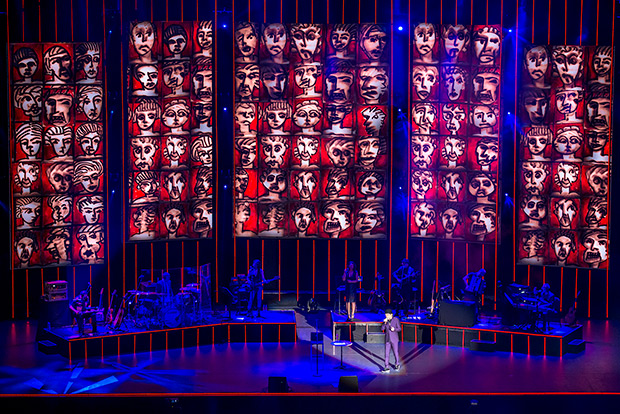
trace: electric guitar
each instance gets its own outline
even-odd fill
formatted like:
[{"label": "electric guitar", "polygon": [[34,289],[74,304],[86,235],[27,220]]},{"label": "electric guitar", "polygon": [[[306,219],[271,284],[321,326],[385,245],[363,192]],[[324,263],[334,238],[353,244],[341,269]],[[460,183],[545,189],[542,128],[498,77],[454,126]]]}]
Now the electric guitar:
[{"label": "electric guitar", "polygon": [[249,285],[251,290],[256,289],[260,287],[264,284],[267,284],[277,280],[281,280],[280,276],[275,276],[274,278],[270,279],[263,280],[256,282],[250,282]]},{"label": "electric guitar", "polygon": [[432,294],[432,298],[430,312],[432,314],[434,313],[436,305],[437,305],[435,298],[435,294],[436,280],[434,280],[433,283],[433,287],[431,292]]},{"label": "electric guitar", "polygon": [[112,294],[107,312],[106,319],[106,324],[111,324],[113,321],[114,317],[113,306],[113,302],[115,298],[116,294],[116,289]]}]

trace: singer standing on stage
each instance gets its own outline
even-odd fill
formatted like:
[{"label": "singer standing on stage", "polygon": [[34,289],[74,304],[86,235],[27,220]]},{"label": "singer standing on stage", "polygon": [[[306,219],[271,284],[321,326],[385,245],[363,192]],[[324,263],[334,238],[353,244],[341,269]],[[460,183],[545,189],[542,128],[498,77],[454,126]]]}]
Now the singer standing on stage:
[{"label": "singer standing on stage", "polygon": [[264,284],[266,282],[260,260],[256,259],[253,263],[248,272],[248,282],[250,286],[250,298],[248,304],[248,318],[253,318],[253,314],[252,309],[255,302],[257,306],[257,317],[261,317],[260,313],[262,305],[263,282]]},{"label": "singer standing on stage", "polygon": [[348,320],[353,320],[356,310],[356,301],[357,285],[361,280],[359,273],[354,262],[350,261],[348,266],[345,270],[342,277],[342,281],[346,283],[346,307],[348,315]]},{"label": "singer standing on stage", "polygon": [[398,347],[399,341],[399,334],[401,331],[401,325],[399,319],[393,316],[393,313],[391,309],[385,309],[385,318],[382,325],[382,330],[385,334],[385,361],[384,368],[380,371],[384,373],[390,372],[390,367],[389,362],[391,349],[393,351],[395,358],[395,371],[399,371],[401,367],[400,363]]}]

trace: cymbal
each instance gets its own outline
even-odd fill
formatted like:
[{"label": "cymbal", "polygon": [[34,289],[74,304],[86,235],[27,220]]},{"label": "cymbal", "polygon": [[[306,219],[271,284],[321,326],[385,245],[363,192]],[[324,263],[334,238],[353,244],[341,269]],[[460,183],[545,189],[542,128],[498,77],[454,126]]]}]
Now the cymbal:
[{"label": "cymbal", "polygon": [[182,292],[195,293],[199,293],[199,290],[194,288],[186,287],[184,287],[179,290]]},{"label": "cymbal", "polygon": [[200,285],[197,283],[190,283],[192,284],[187,284],[186,287],[199,288]]},{"label": "cymbal", "polygon": [[142,291],[136,290],[130,290],[126,293],[133,294],[138,294],[142,293]]}]

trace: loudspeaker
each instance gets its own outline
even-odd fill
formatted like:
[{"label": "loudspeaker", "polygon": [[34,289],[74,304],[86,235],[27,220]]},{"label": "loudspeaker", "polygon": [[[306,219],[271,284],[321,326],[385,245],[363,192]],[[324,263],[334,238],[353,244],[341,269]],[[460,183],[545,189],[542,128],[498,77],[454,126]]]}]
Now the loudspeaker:
[{"label": "loudspeaker", "polygon": [[289,389],[286,377],[269,377],[268,382],[268,393],[288,393]]},{"label": "loudspeaker", "polygon": [[339,382],[338,391],[341,393],[358,393],[359,391],[358,376],[341,376]]},{"label": "loudspeaker", "polygon": [[447,300],[440,302],[438,322],[441,325],[464,327],[469,327],[474,326],[477,322],[477,311],[475,302],[463,301],[456,301]]},{"label": "loudspeaker", "polygon": [[52,301],[54,302],[41,301],[40,313],[41,312],[40,318],[43,322],[46,328],[48,321],[52,327],[59,327],[71,325],[71,315],[69,309],[69,300],[63,300],[61,301]]}]

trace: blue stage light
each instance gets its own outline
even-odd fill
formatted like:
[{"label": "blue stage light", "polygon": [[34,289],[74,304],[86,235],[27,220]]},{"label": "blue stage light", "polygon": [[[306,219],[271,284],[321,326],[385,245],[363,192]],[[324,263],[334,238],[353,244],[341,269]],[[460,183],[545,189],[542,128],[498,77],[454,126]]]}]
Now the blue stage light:
[{"label": "blue stage light", "polygon": [[401,31],[403,30],[403,26],[398,26],[398,30]]},{"label": "blue stage light", "polygon": [[224,107],[223,110],[226,111],[227,111],[227,107]]},{"label": "blue stage light", "polygon": [[509,29],[509,33],[512,33],[512,29]]},{"label": "blue stage light", "polygon": [[223,28],[227,28],[227,25],[225,24],[222,25]]},{"label": "blue stage light", "polygon": [[222,187],[226,190],[227,189],[227,185],[225,185]]}]

